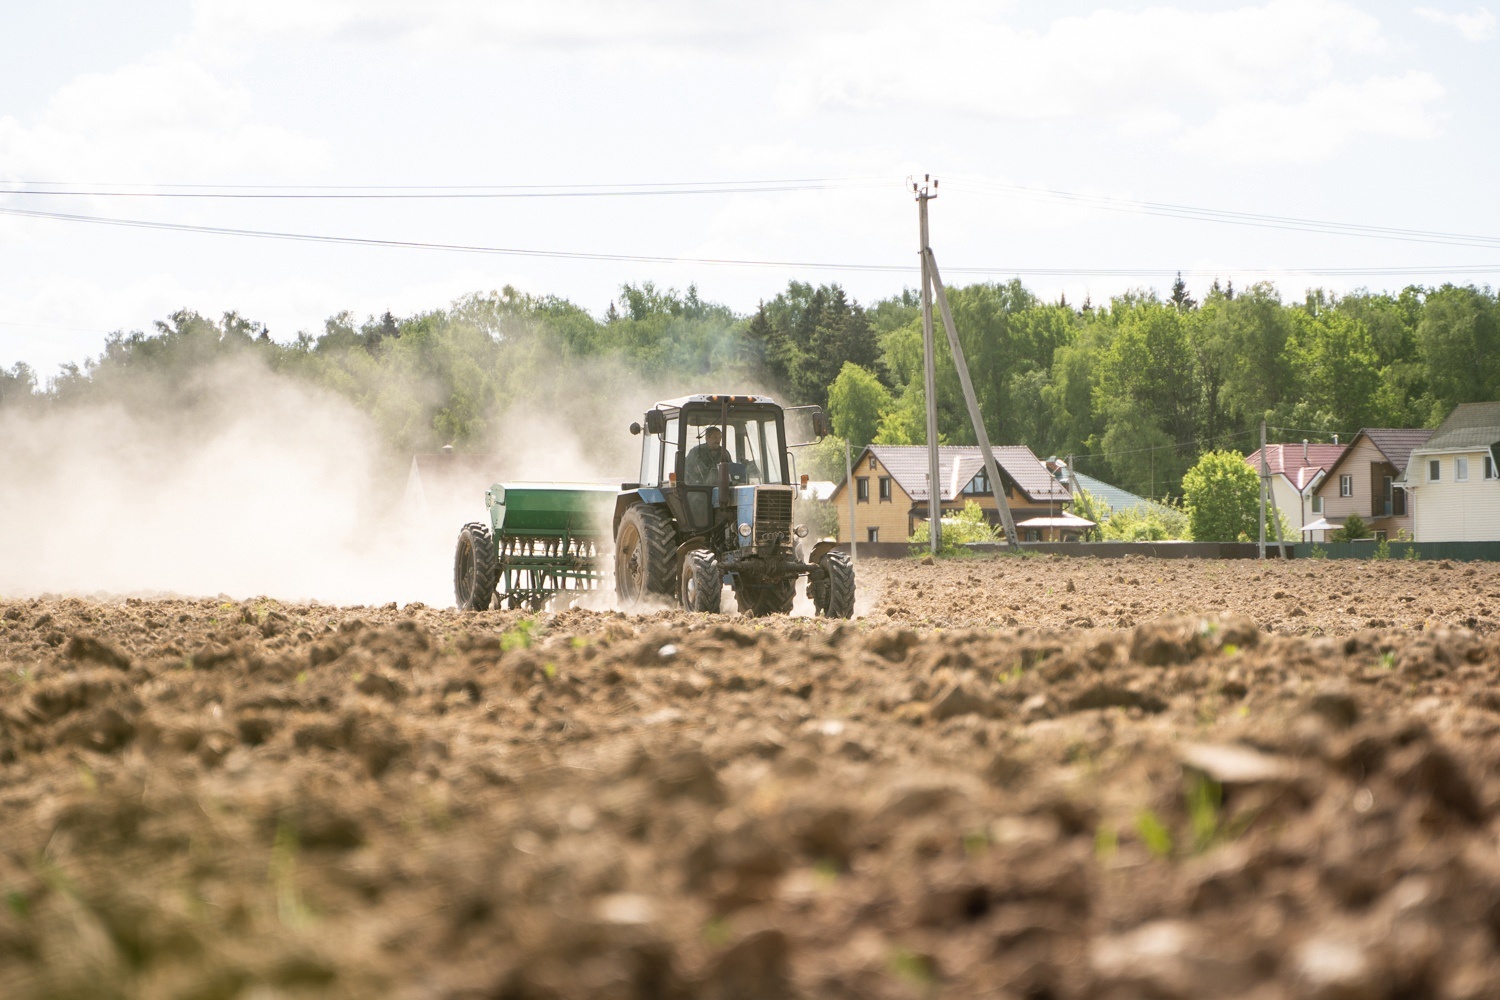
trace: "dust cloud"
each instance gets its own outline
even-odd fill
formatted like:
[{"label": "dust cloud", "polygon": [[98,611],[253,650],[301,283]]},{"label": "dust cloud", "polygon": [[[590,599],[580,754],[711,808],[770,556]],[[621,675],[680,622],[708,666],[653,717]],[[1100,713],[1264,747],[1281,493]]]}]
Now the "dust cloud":
[{"label": "dust cloud", "polygon": [[429,501],[409,488],[410,455],[391,455],[368,415],[330,393],[248,361],[234,361],[195,374],[189,404],[134,395],[119,402],[68,404],[0,411],[0,595],[225,595],[236,600],[256,596],[346,604],[418,601],[439,607],[452,604],[451,558],[459,526],[483,517],[482,489],[496,479],[528,469],[531,478],[591,478],[598,473],[573,435],[561,425],[519,427],[493,476],[485,472],[486,459],[465,458],[471,474],[436,489]]}]

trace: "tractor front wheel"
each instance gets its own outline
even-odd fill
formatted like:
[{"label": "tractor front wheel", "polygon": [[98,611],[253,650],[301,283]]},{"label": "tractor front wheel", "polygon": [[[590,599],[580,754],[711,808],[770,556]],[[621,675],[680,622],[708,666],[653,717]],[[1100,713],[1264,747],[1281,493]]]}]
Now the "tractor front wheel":
[{"label": "tractor front wheel", "polygon": [[456,548],[454,579],[456,603],[460,609],[481,611],[489,609],[498,583],[498,572],[496,548],[488,527],[479,523],[469,523],[461,530]]},{"label": "tractor front wheel", "polygon": [[670,517],[663,509],[642,504],[638,504],[628,509],[621,519],[615,543],[615,584],[617,596],[623,605],[636,604],[651,595],[670,599],[676,590],[675,555],[675,534]]},{"label": "tractor front wheel", "polygon": [[723,584],[722,570],[714,553],[705,549],[690,550],[683,559],[679,594],[683,609],[693,612],[720,613]]},{"label": "tractor front wheel", "polygon": [[838,550],[827,552],[819,562],[826,577],[811,587],[816,613],[820,616],[835,618],[852,618],[854,610],[855,584],[854,566],[848,554]]}]

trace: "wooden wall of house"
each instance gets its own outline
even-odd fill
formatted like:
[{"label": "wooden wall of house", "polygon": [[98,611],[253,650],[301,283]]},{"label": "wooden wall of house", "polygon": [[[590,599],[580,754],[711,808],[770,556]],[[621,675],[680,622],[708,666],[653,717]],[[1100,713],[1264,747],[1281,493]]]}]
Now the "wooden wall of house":
[{"label": "wooden wall of house", "polygon": [[[1371,519],[1375,485],[1380,482],[1382,473],[1372,470],[1372,465],[1391,468],[1384,454],[1365,437],[1360,437],[1336,468],[1332,469],[1318,489],[1318,495],[1323,498],[1324,517],[1340,521],[1351,514],[1356,514],[1369,525]],[[1405,516],[1382,518],[1382,523],[1374,527],[1387,533],[1393,541],[1401,530],[1413,532],[1414,526],[1411,506],[1409,502]],[[1345,476],[1352,476],[1352,497],[1340,496],[1341,479]]]}]

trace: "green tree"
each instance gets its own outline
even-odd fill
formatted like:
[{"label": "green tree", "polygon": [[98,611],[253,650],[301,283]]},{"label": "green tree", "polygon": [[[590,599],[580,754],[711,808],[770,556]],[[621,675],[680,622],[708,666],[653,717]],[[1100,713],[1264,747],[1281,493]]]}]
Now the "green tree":
[{"label": "green tree", "polygon": [[1500,384],[1500,306],[1493,295],[1474,288],[1446,285],[1428,295],[1416,333],[1418,350],[1427,367],[1429,380],[1436,405],[1428,418],[1435,425],[1458,403],[1490,400]]},{"label": "green tree", "polygon": [[1183,478],[1184,499],[1192,538],[1199,541],[1234,541],[1243,533],[1258,535],[1259,493],[1259,478],[1239,452],[1226,450],[1206,452]]},{"label": "green tree", "polygon": [[862,449],[874,439],[878,431],[882,414],[892,406],[892,396],[872,372],[852,362],[845,362],[839,374],[828,390],[829,412],[835,434],[847,440],[856,451]]},{"label": "green tree", "polygon": [[25,362],[16,362],[10,370],[0,369],[0,407],[28,402],[33,399],[36,382],[34,371]]}]

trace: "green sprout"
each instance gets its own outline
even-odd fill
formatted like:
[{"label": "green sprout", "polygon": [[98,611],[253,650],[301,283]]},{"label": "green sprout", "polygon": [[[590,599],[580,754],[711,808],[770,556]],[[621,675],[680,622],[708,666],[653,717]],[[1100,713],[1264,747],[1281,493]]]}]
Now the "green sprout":
[{"label": "green sprout", "polygon": [[1173,839],[1170,831],[1150,808],[1140,810],[1136,818],[1136,831],[1148,851],[1154,856],[1160,858],[1169,857],[1173,851]]}]

